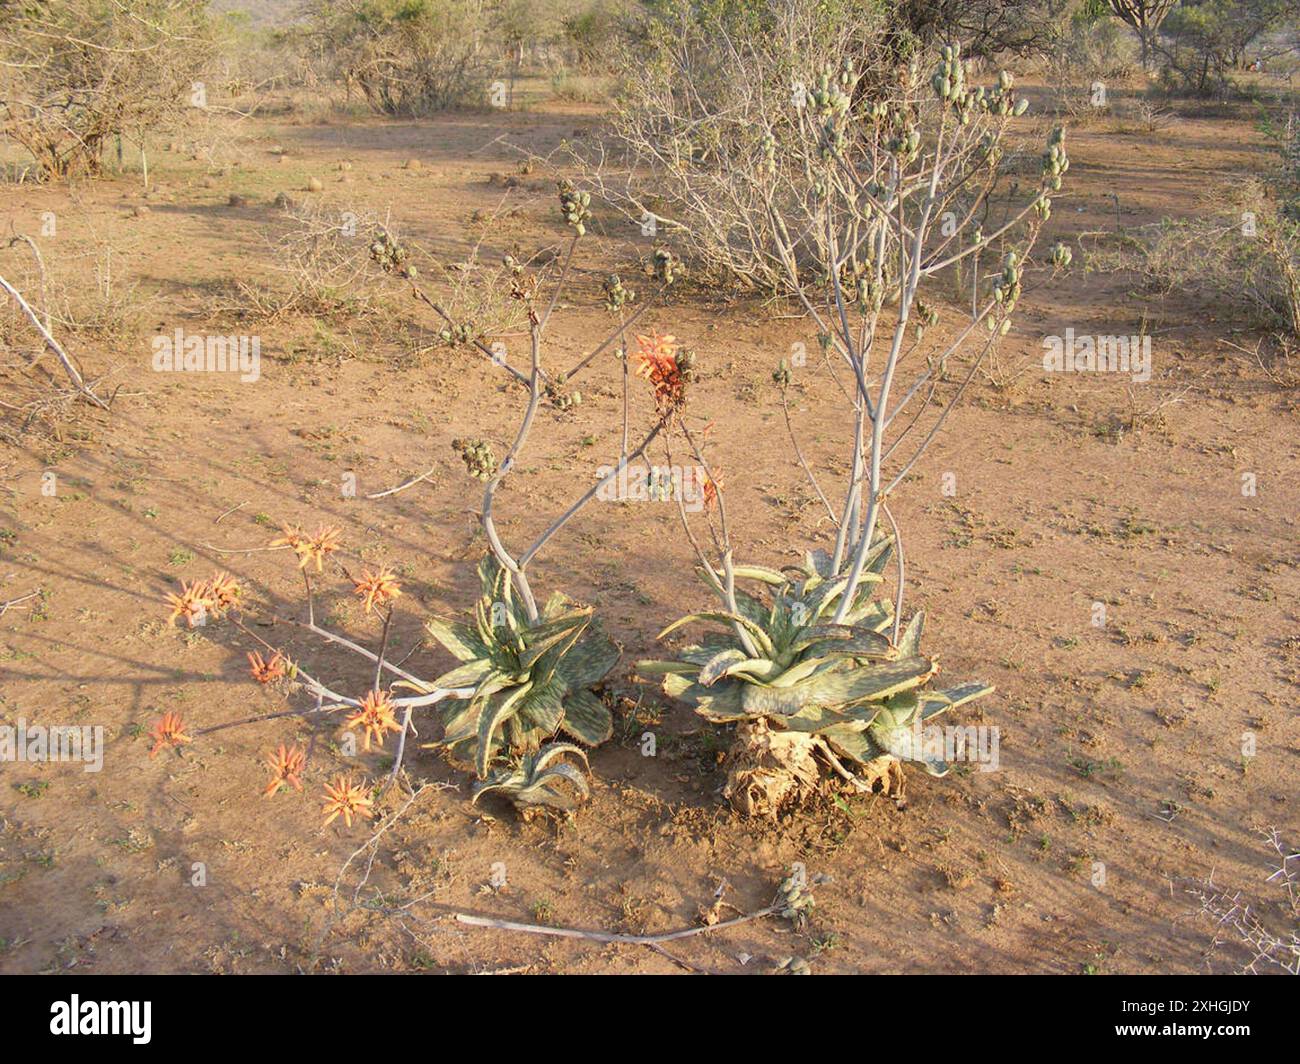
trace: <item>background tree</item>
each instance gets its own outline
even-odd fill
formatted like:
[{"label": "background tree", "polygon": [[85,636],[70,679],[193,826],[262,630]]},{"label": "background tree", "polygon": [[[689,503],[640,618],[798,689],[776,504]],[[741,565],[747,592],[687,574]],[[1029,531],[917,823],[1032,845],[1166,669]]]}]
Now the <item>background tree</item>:
[{"label": "background tree", "polygon": [[1138,35],[1141,43],[1143,68],[1148,69],[1151,51],[1159,28],[1178,0],[1109,0],[1110,7],[1114,14],[1134,29]]},{"label": "background tree", "polygon": [[104,144],[115,136],[162,132],[179,125],[204,102],[205,89],[195,90],[215,52],[206,0],[44,0],[37,2],[0,0],[0,131],[30,152],[44,178],[99,172]]}]

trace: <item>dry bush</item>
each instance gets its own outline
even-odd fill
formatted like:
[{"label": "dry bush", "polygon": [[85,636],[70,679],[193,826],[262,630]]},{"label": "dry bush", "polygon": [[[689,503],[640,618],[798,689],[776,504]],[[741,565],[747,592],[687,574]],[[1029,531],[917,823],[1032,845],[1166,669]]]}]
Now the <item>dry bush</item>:
[{"label": "dry bush", "polygon": [[[874,55],[873,77],[886,20],[873,3],[848,0],[824,4],[767,0],[739,9],[698,9],[684,0],[665,0],[633,32],[620,65],[626,73],[614,101],[610,124],[612,141],[597,145],[585,159],[591,179],[608,201],[642,227],[680,236],[693,267],[705,277],[731,280],[760,291],[788,291],[785,264],[761,231],[767,213],[760,170],[767,159],[764,137],[773,137],[777,156],[785,161],[784,145],[803,139],[791,94],[821,71],[838,69],[846,57]],[[778,206],[793,215],[793,231],[804,234],[812,256],[819,257],[824,235],[808,223],[816,211],[789,198]]]},{"label": "dry bush", "polygon": [[[102,397],[99,381],[92,378],[77,355],[87,338],[120,347],[138,333],[144,309],[133,284],[124,284],[114,276],[121,249],[111,240],[97,240],[69,253],[64,248],[56,262],[48,265],[39,243],[30,236],[15,233],[0,249],[0,398],[0,438],[16,446],[29,431],[61,443],[67,435],[85,436],[85,429],[70,426],[76,406],[84,402],[107,410],[113,397]],[[87,270],[94,283],[84,281]]]},{"label": "dry bush", "polygon": [[318,75],[327,80],[342,80],[359,90],[369,106],[380,114],[408,116],[426,115],[484,98],[488,82],[484,41],[487,23],[482,6],[462,0],[314,0],[301,8],[306,23],[303,33],[310,51],[318,58]]},{"label": "dry bush", "polygon": [[1214,924],[1215,935],[1206,953],[1207,963],[1216,955],[1227,952],[1238,955],[1235,970],[1241,974],[1257,974],[1280,971],[1287,974],[1300,975],[1300,854],[1285,845],[1277,829],[1270,829],[1262,834],[1270,851],[1271,873],[1264,881],[1273,886],[1277,898],[1272,901],[1254,902],[1239,891],[1231,893],[1214,882],[1213,874],[1183,888],[1199,905],[1195,915]]},{"label": "dry bush", "polygon": [[1051,105],[1056,113],[1074,119],[1107,111],[1109,106],[1098,106],[1094,101],[1093,86],[1100,85],[1112,88],[1117,83],[1137,76],[1141,70],[1137,46],[1131,35],[1114,19],[1089,17],[1086,11],[1080,11],[1054,24],[1051,42],[1044,51],[1043,75],[1050,92]]},{"label": "dry bush", "polygon": [[0,0],[0,130],[31,154],[43,179],[100,172],[108,139],[121,136],[140,144],[148,134],[177,127],[204,102],[202,92],[195,94],[196,83],[202,81],[214,51],[204,3],[193,0],[48,0],[42,3]]},{"label": "dry bush", "polygon": [[1182,292],[1243,313],[1256,325],[1284,329],[1294,336],[1300,334],[1300,227],[1259,178],[1248,178],[1221,189],[1209,199],[1205,213],[1187,220],[1169,220],[1120,234],[1106,234],[1093,243],[1088,254],[1088,267],[1104,271],[1133,270],[1150,286],[1163,293]]},{"label": "dry bush", "polygon": [[[126,279],[124,266],[131,254],[132,244],[116,233],[94,233],[87,241],[60,240],[57,257],[45,248],[39,261],[23,239],[8,238],[1,246],[9,249],[0,255],[3,271],[20,291],[25,292],[53,334],[120,348],[140,336],[148,303],[135,282]],[[25,349],[33,355],[40,346],[40,340],[12,302],[0,303],[0,346],[10,351]]]}]

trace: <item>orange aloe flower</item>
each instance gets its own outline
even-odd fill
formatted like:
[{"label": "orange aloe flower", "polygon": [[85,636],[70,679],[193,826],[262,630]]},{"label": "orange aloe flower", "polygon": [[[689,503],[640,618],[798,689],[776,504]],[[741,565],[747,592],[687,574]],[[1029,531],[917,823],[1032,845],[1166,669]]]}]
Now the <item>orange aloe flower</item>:
[{"label": "orange aloe flower", "polygon": [[185,725],[180,715],[174,712],[167,712],[154,726],[150,733],[155,743],[149,755],[151,759],[164,747],[177,747],[193,742],[192,737],[184,732]]},{"label": "orange aloe flower", "polygon": [[295,552],[301,553],[303,545],[307,542],[309,537],[297,526],[283,525],[281,529],[282,536],[270,543],[270,547],[290,546]]},{"label": "orange aloe flower", "polygon": [[401,728],[396,721],[392,700],[388,692],[372,690],[362,699],[359,709],[345,721],[345,727],[350,728],[360,726],[364,733],[364,750],[370,752],[372,736],[378,746],[382,748],[387,731],[398,732]]},{"label": "orange aloe flower", "polygon": [[372,802],[365,787],[356,784],[349,778],[340,776],[331,784],[326,784],[324,789],[327,797],[321,811],[328,814],[322,826],[327,826],[341,814],[347,827],[352,827],[353,816],[369,819],[374,817]]},{"label": "orange aloe flower", "polygon": [[368,615],[374,608],[384,606],[402,594],[394,573],[386,566],[382,566],[378,571],[373,573],[368,569],[364,570],[360,579],[354,581],[354,592],[364,599],[364,610]]},{"label": "orange aloe flower", "polygon": [[208,592],[218,611],[224,611],[236,605],[242,592],[242,587],[236,580],[224,571],[215,573],[207,585]]},{"label": "orange aloe flower", "polygon": [[717,506],[718,498],[718,492],[723,488],[725,481],[720,477],[716,478],[709,477],[706,473],[703,485],[703,504],[706,512],[710,511]]},{"label": "orange aloe flower", "polygon": [[673,335],[636,336],[639,348],[636,375],[650,381],[654,388],[656,407],[662,412],[673,410],[683,402],[685,381],[677,361],[677,353],[681,346]]},{"label": "orange aloe flower", "polygon": [[272,770],[273,778],[263,792],[264,797],[274,796],[280,789],[290,786],[301,792],[302,786],[300,777],[305,767],[305,752],[295,746],[287,748],[281,743],[276,750],[266,758],[266,764]]},{"label": "orange aloe flower", "polygon": [[251,652],[247,654],[250,664],[253,678],[260,684],[268,684],[274,681],[285,677],[290,662],[280,651],[276,650],[268,661],[263,659],[259,652]]},{"label": "orange aloe flower", "polygon": [[318,572],[322,571],[322,563],[325,558],[339,548],[341,534],[337,528],[321,525],[314,536],[307,536],[298,526],[283,526],[282,537],[272,542],[270,547],[287,546],[292,548],[298,556],[300,569],[314,561]]},{"label": "orange aloe flower", "polygon": [[198,581],[191,583],[182,582],[182,594],[167,593],[166,600],[173,610],[168,623],[174,623],[178,617],[184,617],[190,628],[205,624],[209,616],[218,613],[218,607],[211,588],[206,582]]}]

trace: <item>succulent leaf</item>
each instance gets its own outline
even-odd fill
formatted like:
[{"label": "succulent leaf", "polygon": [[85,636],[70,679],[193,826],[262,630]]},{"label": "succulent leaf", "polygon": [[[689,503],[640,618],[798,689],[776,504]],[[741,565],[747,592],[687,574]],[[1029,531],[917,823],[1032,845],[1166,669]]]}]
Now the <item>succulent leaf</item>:
[{"label": "succulent leaf", "polygon": [[532,688],[531,681],[492,695],[486,702],[478,722],[478,748],[476,754],[476,768],[480,779],[488,776],[488,767],[493,755],[497,735],[503,724],[513,716],[520,701]]},{"label": "succulent leaf", "polygon": [[600,699],[589,691],[583,689],[569,693],[564,700],[564,713],[561,726],[565,733],[582,743],[593,746],[604,742],[612,735],[613,725],[612,714]]},{"label": "succulent leaf", "polygon": [[430,616],[424,624],[429,635],[460,661],[468,662],[485,657],[488,653],[488,646],[473,629],[462,623],[444,620]]}]

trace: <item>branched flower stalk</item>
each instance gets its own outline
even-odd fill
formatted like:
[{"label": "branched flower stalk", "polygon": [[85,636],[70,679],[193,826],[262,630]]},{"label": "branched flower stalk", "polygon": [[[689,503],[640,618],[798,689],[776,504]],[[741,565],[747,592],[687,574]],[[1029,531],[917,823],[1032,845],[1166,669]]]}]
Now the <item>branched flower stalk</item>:
[{"label": "branched flower stalk", "polygon": [[[462,662],[439,679],[428,681],[389,660],[394,602],[402,593],[399,581],[386,567],[353,577],[335,556],[342,544],[337,529],[322,527],[313,535],[291,526],[269,548],[294,551],[303,578],[306,619],[287,621],[375,664],[370,690],[358,697],[337,693],[239,620],[240,587],[223,573],[168,596],[173,618],[195,627],[223,617],[263,649],[249,656],[253,679],[265,684],[283,681],[316,697],[316,707],[251,716],[187,734],[180,718],[158,723],[154,752],[214,731],[292,715],[315,718],[346,711],[345,727],[360,729],[367,751],[396,734],[396,751],[388,783],[398,778],[414,710],[452,700],[461,703],[446,715],[443,738],[431,744],[472,761],[479,779],[473,798],[500,793],[528,814],[538,808],[567,809],[588,795],[583,747],[550,740],[561,730],[583,746],[596,746],[612,734],[612,713],[592,690],[618,662],[618,649],[601,631],[591,611],[556,591],[540,608],[527,569],[542,548],[635,459],[644,455],[666,426],[661,416],[635,447],[630,447],[627,402],[623,408],[623,442],[617,467],[584,492],[525,547],[510,549],[499,534],[495,517],[498,494],[527,445],[544,401],[562,413],[581,399],[567,388],[603,353],[624,342],[625,332],[672,281],[673,256],[664,249],[656,252],[660,284],[653,297],[629,316],[623,306],[635,298],[614,276],[604,286],[607,309],[618,314],[618,326],[565,373],[550,372],[543,363],[544,335],[569,278],[574,256],[590,218],[589,196],[561,183],[561,213],[573,232],[547,300],[540,294],[543,278],[512,258],[505,261],[511,297],[521,305],[529,327],[528,369],[514,367],[471,323],[459,321],[422,289],[407,250],[382,231],[370,246],[372,260],[409,282],[413,294],[442,319],[444,339],[478,349],[526,390],[526,403],[512,444],[499,464],[486,440],[453,440],[470,474],[486,482],[479,519],[490,551],[479,567],[482,591],[471,625],[432,618],[427,633]],[[351,579],[368,615],[374,612],[382,622],[377,647],[372,650],[320,624],[316,615],[314,590],[327,565]],[[326,791],[327,822],[370,816],[370,790],[348,777],[335,780]],[[274,774],[265,794],[298,787],[310,753],[282,746],[266,758]],[[395,687],[415,692],[395,697]]]},{"label": "branched flower stalk", "polygon": [[[849,474],[837,509],[799,447],[786,396],[799,370],[783,360],[775,371],[796,458],[836,526],[832,549],[809,553],[796,574],[734,563],[722,492],[717,492],[718,529],[711,529],[716,562],[706,555],[681,514],[706,579],[723,608],[691,617],[727,625],[730,637],[684,650],[685,662],[644,662],[643,673],[664,676],[665,690],[715,721],[742,721],[727,792],[743,812],[775,814],[815,790],[821,763],[857,789],[903,795],[899,760],[916,760],[940,776],[948,766],[908,737],[920,721],[991,690],[980,684],[923,692],[938,663],[920,653],[921,613],[903,630],[904,555],[888,502],[944,426],[985,358],[1009,329],[1041,230],[1069,164],[1061,128],[1051,131],[1037,184],[990,232],[982,227],[999,183],[1004,141],[1012,122],[1027,110],[1005,71],[990,88],[970,86],[958,47],[945,47],[928,72],[917,61],[891,72],[860,72],[853,59],[820,73],[792,100],[789,120],[764,132],[733,172],[752,177],[750,233],[782,268],[785,289],[816,327],[826,370],[850,403]],[[972,311],[951,324],[948,339],[934,342],[942,314],[921,293],[939,275],[992,250],[1001,253],[1001,271],[983,279],[972,269]],[[894,603],[870,602],[891,560],[897,564]],[[736,577],[768,585],[769,604],[736,589]],[[1070,251],[1060,244],[1051,253],[1050,269],[1068,266]],[[703,450],[682,421],[682,435],[707,471]]]}]

